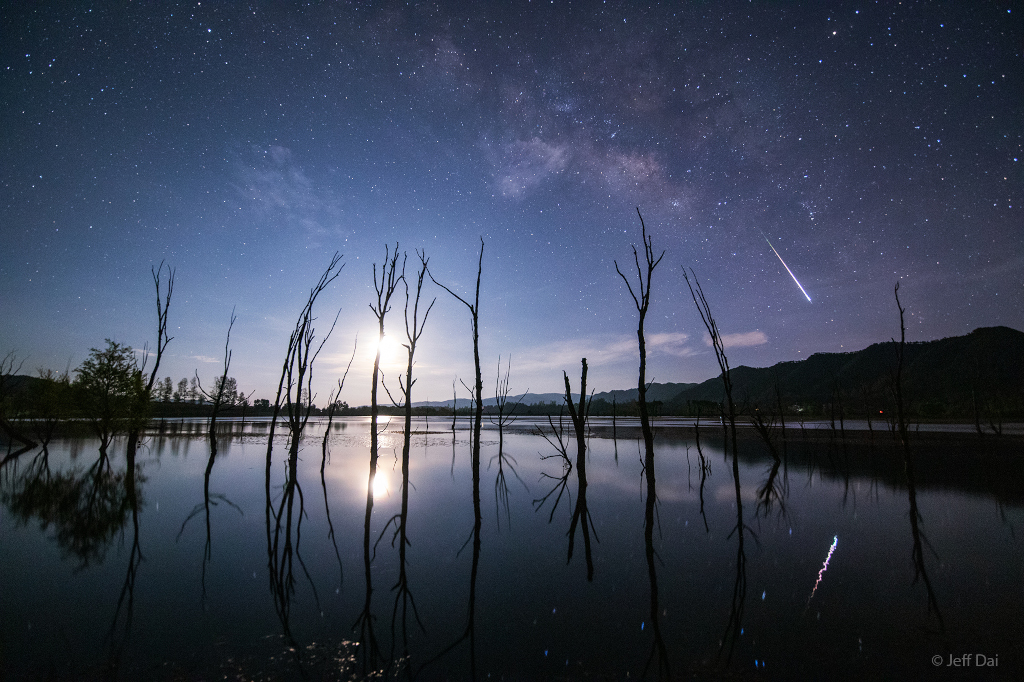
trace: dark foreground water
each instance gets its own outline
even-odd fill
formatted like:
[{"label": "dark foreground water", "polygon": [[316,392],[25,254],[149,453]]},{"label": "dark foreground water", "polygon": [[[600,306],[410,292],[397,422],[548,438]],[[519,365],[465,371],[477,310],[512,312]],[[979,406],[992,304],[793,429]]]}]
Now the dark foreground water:
[{"label": "dark foreground water", "polygon": [[396,419],[382,436],[378,491],[370,525],[372,598],[367,611],[363,545],[369,451],[368,419],[336,420],[328,441],[330,458],[321,475],[323,425],[310,425],[292,471],[284,437],[275,440],[267,501],[267,423],[230,424],[213,461],[200,424],[176,424],[182,432],[149,435],[131,471],[121,442],[103,459],[94,440],[65,439],[7,462],[0,474],[0,679],[357,679],[414,675],[422,679],[559,679],[903,679],[1024,679],[1024,475],[1020,440],[923,433],[912,438],[911,487],[904,457],[888,435],[833,438],[793,430],[776,442],[780,467],[750,429],[740,439],[738,500],[732,458],[724,455],[721,429],[702,428],[703,469],[693,430],[681,424],[659,428],[656,442],[657,505],[646,529],[647,491],[637,430],[594,420],[587,471],[593,581],[588,581],[582,524],[576,525],[574,557],[566,564],[571,519],[579,497],[575,468],[553,517],[554,493],[538,512],[534,507],[564,473],[556,449],[521,420],[504,438],[503,454],[514,457],[517,477],[505,465],[508,511],[496,499],[498,435],[492,427],[483,432],[480,543],[474,557],[474,510],[468,425],[417,421],[412,442],[404,593],[395,515],[401,511],[401,430]]}]

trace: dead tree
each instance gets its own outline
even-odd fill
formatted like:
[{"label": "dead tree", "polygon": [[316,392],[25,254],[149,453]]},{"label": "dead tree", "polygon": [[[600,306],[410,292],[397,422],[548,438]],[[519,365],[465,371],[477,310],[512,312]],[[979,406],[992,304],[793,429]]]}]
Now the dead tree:
[{"label": "dead tree", "polygon": [[19,455],[36,447],[36,443],[27,437],[14,427],[6,410],[10,401],[11,386],[13,379],[22,369],[25,360],[18,361],[15,351],[10,351],[0,359],[0,428],[12,443],[17,441],[23,447],[15,454],[9,452],[3,463],[11,461]]},{"label": "dead tree", "polygon": [[322,442],[322,458],[320,471],[322,479],[324,475],[325,466],[329,459],[328,441],[334,417],[338,408],[338,404],[343,387],[355,356],[358,343],[358,335],[353,346],[353,350],[348,363],[342,377],[337,382],[337,389],[333,390],[329,396],[328,401],[328,420],[324,432],[324,436]]},{"label": "dead tree", "polygon": [[576,468],[578,485],[576,502],[568,534],[569,538],[567,564],[571,561],[574,548],[574,537],[578,523],[583,533],[588,582],[592,581],[594,569],[590,539],[590,530],[594,527],[587,503],[586,450],[586,429],[590,406],[586,393],[587,361],[583,357],[582,364],[580,399],[578,407],[573,404],[571,388],[567,373],[563,372],[566,393],[565,399],[575,431],[577,444]]},{"label": "dead tree", "polygon": [[[215,381],[214,386],[209,390],[203,388],[197,372],[195,376],[200,393],[212,404],[208,425],[208,436],[212,451],[211,459],[216,456],[217,445],[216,440],[216,425],[217,419],[222,409],[230,409],[240,402],[232,389],[228,395],[229,380],[228,376],[232,354],[230,347],[230,333],[237,318],[233,308],[226,337],[223,370],[221,377]],[[250,396],[245,396],[246,401]]]},{"label": "dead tree", "polygon": [[929,612],[934,610],[943,637],[945,638],[944,622],[938,606],[937,598],[925,567],[923,546],[929,543],[919,525],[923,520],[917,504],[915,472],[906,423],[902,387],[902,377],[904,366],[905,340],[905,311],[898,298],[899,282],[893,288],[900,319],[901,338],[898,343],[892,339],[896,362],[891,371],[891,389],[896,409],[896,428],[904,457],[905,473],[908,491],[909,512],[912,538],[912,559],[915,570],[914,582],[921,580],[925,586]]},{"label": "dead tree", "polygon": [[652,273],[664,256],[664,251],[655,259],[651,237],[647,235],[645,224],[638,208],[637,210],[642,228],[642,238],[645,254],[645,266],[641,267],[636,246],[632,245],[639,286],[635,292],[629,280],[614,260],[616,270],[625,283],[634,302],[639,315],[637,334],[639,350],[638,404],[645,447],[645,470],[648,482],[648,495],[655,495],[655,484],[653,433],[650,421],[646,396],[647,387],[646,374],[646,348],[644,328],[646,315],[649,308]]},{"label": "dead tree", "polygon": [[482,377],[479,348],[479,315],[480,289],[482,274],[482,261],[484,250],[484,239],[480,237],[481,246],[479,254],[474,303],[470,303],[446,286],[438,282],[428,270],[431,280],[468,308],[471,316],[471,325],[473,340],[475,372],[475,387],[471,462],[474,511],[474,525],[472,534],[473,556],[471,571],[468,620],[466,629],[462,636],[440,655],[445,654],[461,641],[468,639],[470,644],[471,679],[476,679],[475,634],[475,606],[476,582],[478,573],[482,522],[480,488],[480,444],[483,408],[482,387]]},{"label": "dead tree", "polygon": [[356,622],[360,629],[360,641],[364,646],[363,668],[366,673],[368,656],[370,667],[375,667],[380,652],[373,627],[372,602],[372,582],[371,565],[373,558],[370,545],[371,523],[374,501],[373,489],[377,473],[379,438],[378,422],[379,416],[378,390],[380,375],[381,344],[385,335],[385,318],[390,309],[392,297],[400,281],[404,280],[404,259],[401,274],[397,270],[398,243],[393,254],[386,245],[385,258],[381,266],[379,281],[376,263],[373,267],[374,286],[377,296],[376,304],[370,303],[370,308],[377,320],[378,332],[371,386],[371,405],[370,456],[364,524],[363,549],[364,574],[366,589],[363,609]]},{"label": "dead tree", "polygon": [[[143,393],[140,397],[139,413],[128,433],[128,439],[127,450],[133,457],[137,449],[141,434],[149,415],[149,407],[162,356],[168,344],[174,338],[168,335],[168,312],[173,290],[175,270],[167,265],[167,278],[166,293],[161,297],[161,284],[163,277],[164,261],[160,262],[159,268],[151,270],[156,292],[156,307],[158,319],[158,333],[153,366],[148,379]],[[143,362],[140,371],[144,372],[149,356],[148,347],[143,356]]]},{"label": "dead tree", "polygon": [[[565,387],[565,404],[569,411],[576,438],[577,499],[572,513],[568,538],[567,564],[571,562],[574,550],[574,542],[577,525],[582,528],[587,567],[588,582],[593,580],[593,566],[590,536],[593,524],[587,503],[586,450],[586,431],[590,405],[586,392],[587,362],[583,357],[582,367],[580,401],[578,406],[574,404],[568,376],[563,372]],[[562,467],[561,475],[557,477],[542,471],[541,478],[555,481],[554,485],[546,495],[533,501],[534,511],[539,511],[549,499],[554,498],[549,515],[550,523],[563,495],[568,492],[568,482],[574,466],[569,454],[570,438],[566,431],[562,413],[560,413],[557,428],[552,417],[548,416],[551,434],[539,428],[535,432],[544,438],[556,451],[556,455],[541,455],[541,460],[559,459]],[[568,500],[571,505],[571,493]]]},{"label": "dead tree", "polygon": [[509,358],[507,368],[503,376],[499,355],[495,394],[497,415],[489,420],[498,427],[498,452],[491,460],[489,467],[496,459],[498,467],[495,483],[496,521],[500,530],[500,511],[503,506],[506,513],[507,524],[510,524],[509,488],[505,470],[506,466],[515,477],[528,490],[515,468],[518,464],[514,457],[505,453],[504,446],[504,429],[516,420],[515,413],[526,393],[509,406],[511,355]]},{"label": "dead tree", "polygon": [[733,451],[732,465],[737,513],[737,523],[733,530],[738,539],[736,564],[737,568],[729,619],[719,650],[719,658],[728,644],[726,666],[731,659],[731,655],[742,629],[741,623],[744,610],[746,587],[744,532],[746,527],[743,518],[742,497],[738,461],[738,448],[736,434],[736,420],[729,364],[724,348],[724,342],[709,304],[695,274],[692,284],[684,268],[683,273],[693,300],[711,340],[712,344],[721,373],[728,412],[728,419]]},{"label": "dead tree", "polygon": [[636,245],[632,246],[639,287],[635,292],[629,280],[614,260],[616,271],[624,281],[637,309],[639,316],[637,332],[639,351],[638,405],[645,447],[644,466],[643,470],[646,478],[647,503],[645,507],[645,545],[650,583],[651,617],[654,623],[659,655],[658,659],[664,673],[668,675],[668,663],[660,636],[656,572],[653,536],[657,501],[654,450],[654,434],[651,426],[646,395],[647,388],[646,371],[646,346],[644,328],[646,315],[649,308],[652,273],[664,256],[664,251],[655,259],[651,236],[647,235],[644,221],[638,207],[637,213],[641,223],[643,247],[645,254],[645,266],[641,266]]},{"label": "dead tree", "polygon": [[328,441],[334,416],[337,408],[338,399],[341,393],[346,378],[355,356],[357,344],[357,338],[349,362],[343,375],[338,381],[337,389],[330,394],[329,399],[328,420],[324,433],[322,444],[322,457],[320,471],[321,481],[325,507],[325,514],[328,525],[328,538],[332,541],[339,569],[339,590],[343,583],[343,567],[330,514],[325,474],[325,467],[329,458]]},{"label": "dead tree", "polygon": [[[342,268],[340,255],[335,253],[326,269],[310,292],[290,335],[273,407],[268,439],[265,467],[265,500],[266,532],[270,586],[275,602],[275,607],[286,636],[291,640],[289,621],[291,598],[294,592],[293,561],[297,557],[305,569],[298,551],[298,539],[304,514],[302,493],[297,476],[298,447],[302,432],[310,415],[313,397],[311,390],[313,363],[334,328],[334,324],[319,345],[314,346],[315,338],[313,307],[318,297],[339,275]],[[273,443],[277,422],[283,410],[286,414],[286,423],[289,433],[289,443],[285,478],[282,495],[278,508],[274,509],[271,493],[271,475]],[[317,600],[315,586],[309,579]],[[306,404],[302,405],[304,389]],[[295,509],[296,497],[300,508]]]},{"label": "dead tree", "polygon": [[404,432],[402,458],[402,488],[400,513],[391,519],[385,527],[394,522],[396,527],[392,540],[392,547],[397,539],[399,546],[399,577],[392,589],[396,593],[391,625],[393,642],[397,614],[401,606],[403,655],[408,658],[407,616],[410,607],[421,630],[425,631],[408,584],[406,548],[411,544],[408,539],[408,522],[410,474],[410,461],[412,426],[412,389],[415,382],[413,370],[416,347],[425,327],[427,319],[436,299],[431,301],[420,320],[419,316],[421,295],[429,260],[423,252],[417,252],[422,267],[418,273],[410,320],[410,299],[408,281],[403,279],[406,297],[404,318],[407,342],[403,344],[407,352],[407,363],[405,380],[399,379],[404,411]]},{"label": "dead tree", "polygon": [[657,500],[654,452],[654,436],[650,421],[646,395],[647,388],[646,371],[646,348],[644,328],[646,315],[649,309],[652,273],[664,256],[664,251],[655,258],[651,237],[646,234],[646,227],[638,207],[637,212],[642,228],[642,239],[645,256],[645,265],[641,266],[636,245],[632,246],[638,282],[638,286],[635,291],[629,280],[614,260],[616,271],[624,281],[637,309],[639,317],[637,331],[639,355],[638,404],[645,447],[644,468],[648,504],[645,505],[645,543],[651,590],[652,621],[659,617],[657,610],[657,586],[653,536]]}]

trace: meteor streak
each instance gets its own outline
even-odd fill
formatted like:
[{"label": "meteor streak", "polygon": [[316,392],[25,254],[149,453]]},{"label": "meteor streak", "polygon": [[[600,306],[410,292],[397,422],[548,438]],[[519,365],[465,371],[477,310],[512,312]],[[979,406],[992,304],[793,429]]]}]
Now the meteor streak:
[{"label": "meteor streak", "polygon": [[824,574],[827,570],[830,560],[837,546],[838,538],[834,535],[834,539],[822,568],[820,569],[817,580],[808,599],[808,607],[822,579]]},{"label": "meteor streak", "polygon": [[778,258],[808,301],[811,302],[811,298],[804,289],[788,266],[785,263],[781,256],[770,242],[762,230],[762,234],[772,250]]}]

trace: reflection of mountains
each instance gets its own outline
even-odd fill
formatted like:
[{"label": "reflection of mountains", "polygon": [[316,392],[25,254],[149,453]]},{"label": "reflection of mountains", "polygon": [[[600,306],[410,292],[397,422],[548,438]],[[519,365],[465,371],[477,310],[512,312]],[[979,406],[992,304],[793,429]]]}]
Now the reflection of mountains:
[{"label": "reflection of mountains", "polygon": [[[947,491],[994,499],[1003,505],[1024,506],[1024,468],[1019,464],[1023,438],[1017,436],[983,437],[968,433],[911,432],[910,437],[916,466],[917,492]],[[788,426],[786,430],[788,461],[791,477],[794,468],[805,471],[812,468],[827,478],[837,480],[846,478],[868,480],[901,490],[906,488],[903,453],[898,450],[890,432],[876,428],[875,433],[860,432],[854,436],[848,430],[845,442],[838,433],[830,438],[827,430],[809,431],[805,437],[799,427]],[[740,462],[760,466],[773,463],[770,452],[753,429],[738,429]],[[693,428],[656,428],[659,447],[676,447],[681,449],[694,444]],[[721,452],[723,445],[721,424],[708,423],[700,426],[701,445]],[[619,441],[639,440],[640,429],[636,427],[625,427],[620,423],[617,427]],[[592,428],[591,437],[611,439],[612,431],[610,424]]]},{"label": "reflection of mountains", "polygon": [[[1008,438],[979,440],[977,436],[951,436],[947,434],[911,435],[916,469],[916,486],[918,493],[932,491],[949,491],[981,497],[990,497],[1005,505],[1024,506],[1024,468],[1020,464],[1021,439]],[[889,433],[877,433],[873,441],[856,440],[844,443],[837,437],[832,442],[819,440],[802,441],[798,430],[789,434],[788,464],[792,477],[794,468],[805,470],[813,468],[828,479],[841,480],[846,478],[876,481],[891,488],[903,490],[907,487],[903,453],[898,452]],[[767,449],[751,435],[747,443],[740,439],[740,460],[749,464],[758,464],[770,461]],[[709,437],[713,447],[722,447],[717,438]]]}]

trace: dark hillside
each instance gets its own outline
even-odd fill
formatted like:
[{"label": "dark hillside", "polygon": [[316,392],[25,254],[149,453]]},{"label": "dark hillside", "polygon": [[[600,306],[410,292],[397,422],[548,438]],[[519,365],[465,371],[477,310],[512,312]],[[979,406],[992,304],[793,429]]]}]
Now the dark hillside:
[{"label": "dark hillside", "polygon": [[[981,418],[1019,414],[1024,406],[1024,333],[1007,327],[980,328],[965,336],[907,344],[904,389],[911,411],[918,416],[950,416],[973,417],[976,405]],[[888,408],[890,377],[895,362],[892,341],[874,344],[860,351],[845,353],[817,353],[802,361],[780,363],[768,368],[735,367],[731,372],[735,398],[745,411],[759,406],[765,409],[774,408],[776,382],[788,411],[797,407],[811,414],[826,414],[841,405],[846,416],[854,417]],[[717,377],[678,393],[665,409],[685,414],[689,401],[721,401],[722,381]]]}]

